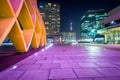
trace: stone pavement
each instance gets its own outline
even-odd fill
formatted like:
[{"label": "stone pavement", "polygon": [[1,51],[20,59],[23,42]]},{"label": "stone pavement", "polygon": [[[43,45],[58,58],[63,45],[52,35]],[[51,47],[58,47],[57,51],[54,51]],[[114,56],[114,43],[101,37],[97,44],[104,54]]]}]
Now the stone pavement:
[{"label": "stone pavement", "polygon": [[118,51],[107,49],[103,47],[93,46],[76,46],[66,45],[64,46],[50,45],[28,57],[12,66],[1,72],[0,73],[0,80],[120,80],[120,51]]}]

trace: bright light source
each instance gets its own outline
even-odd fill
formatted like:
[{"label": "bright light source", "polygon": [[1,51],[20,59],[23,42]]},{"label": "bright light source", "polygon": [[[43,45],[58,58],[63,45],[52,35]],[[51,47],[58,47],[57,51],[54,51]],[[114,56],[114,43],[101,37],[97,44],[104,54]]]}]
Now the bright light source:
[{"label": "bright light source", "polygon": [[71,41],[74,42],[74,40]]},{"label": "bright light source", "polygon": [[88,47],[87,45],[88,52],[89,50],[88,54],[91,56],[93,56],[100,55],[100,51],[101,51],[99,47],[94,46],[90,46]]},{"label": "bright light source", "polygon": [[87,22],[91,22],[89,21],[84,21]]},{"label": "bright light source", "polygon": [[33,55],[37,56],[39,54],[36,53]]},{"label": "bright light source", "polygon": [[77,45],[78,43],[77,42],[73,42],[72,45]]},{"label": "bright light source", "polygon": [[44,48],[46,49],[50,48],[48,47],[48,46]]},{"label": "bright light source", "polygon": [[94,33],[96,31],[93,29],[90,31]]},{"label": "bright light source", "polygon": [[44,51],[44,50],[49,48],[54,45],[53,44],[52,42],[51,44],[45,47],[46,48],[41,50]]},{"label": "bright light source", "polygon": [[114,24],[116,22],[112,21],[111,20],[111,24]]},{"label": "bright light source", "polygon": [[54,7],[56,7],[56,4],[54,4]]},{"label": "bright light source", "polygon": [[46,50],[43,49],[40,51],[44,52]]},{"label": "bright light source", "polygon": [[92,14],[91,14],[87,16],[90,17],[96,16]]},{"label": "bright light source", "polygon": [[52,42],[49,46],[49,47],[53,46],[53,44]]},{"label": "bright light source", "polygon": [[11,70],[13,70],[17,68],[17,67],[18,66],[14,65]]},{"label": "bright light source", "polygon": [[105,39],[103,38],[95,38],[95,41],[103,41]]},{"label": "bright light source", "polygon": [[43,8],[43,6],[41,5],[38,7]]},{"label": "bright light source", "polygon": [[49,6],[51,6],[51,3],[48,3]]}]

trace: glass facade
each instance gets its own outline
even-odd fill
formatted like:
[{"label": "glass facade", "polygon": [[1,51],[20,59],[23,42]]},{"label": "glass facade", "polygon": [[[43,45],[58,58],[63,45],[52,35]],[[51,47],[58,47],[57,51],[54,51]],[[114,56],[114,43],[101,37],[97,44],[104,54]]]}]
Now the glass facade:
[{"label": "glass facade", "polygon": [[[101,29],[105,27],[101,24],[100,23],[101,20],[107,17],[107,14],[105,10],[104,9],[101,9],[97,10],[88,10],[83,16],[80,21],[81,27],[80,25],[81,28],[80,33],[81,31],[80,38],[81,36],[81,40],[87,40],[90,41],[88,40],[92,41],[97,37],[97,32],[100,28]],[[91,40],[92,38],[93,40]]]}]

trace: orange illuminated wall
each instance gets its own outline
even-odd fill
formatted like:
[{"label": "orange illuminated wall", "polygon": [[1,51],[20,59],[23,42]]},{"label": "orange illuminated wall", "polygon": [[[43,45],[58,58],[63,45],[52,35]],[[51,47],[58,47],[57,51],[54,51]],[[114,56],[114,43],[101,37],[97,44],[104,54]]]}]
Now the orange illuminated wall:
[{"label": "orange illuminated wall", "polygon": [[6,38],[6,37],[10,37],[9,38],[18,52],[27,52],[29,49],[30,45],[34,48],[38,48],[40,46],[45,46],[46,44],[46,33],[44,23],[42,19],[42,16],[41,16],[39,11],[37,7],[37,3],[36,0],[0,0],[0,46]]}]

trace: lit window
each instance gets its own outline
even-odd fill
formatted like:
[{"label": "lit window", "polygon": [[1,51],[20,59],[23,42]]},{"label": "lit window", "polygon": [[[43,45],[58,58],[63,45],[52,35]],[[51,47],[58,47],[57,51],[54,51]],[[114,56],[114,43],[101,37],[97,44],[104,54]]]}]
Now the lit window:
[{"label": "lit window", "polygon": [[38,7],[43,8],[43,6],[41,5]]},{"label": "lit window", "polygon": [[54,7],[56,7],[56,4],[54,4]]},{"label": "lit window", "polygon": [[45,22],[45,24],[49,24],[49,22]]},{"label": "lit window", "polygon": [[84,22],[88,22],[90,21],[86,21]]},{"label": "lit window", "polygon": [[90,17],[96,16],[92,14],[91,14],[87,16]]},{"label": "lit window", "polygon": [[110,24],[113,25],[117,23],[115,21],[111,21]]},{"label": "lit window", "polygon": [[47,26],[46,29],[49,29]]},{"label": "lit window", "polygon": [[114,24],[114,21],[111,21],[111,24]]},{"label": "lit window", "polygon": [[51,6],[51,3],[48,3],[49,6]]},{"label": "lit window", "polygon": [[41,13],[43,15],[46,13]]},{"label": "lit window", "polygon": [[107,13],[104,13],[104,15],[107,15]]},{"label": "lit window", "polygon": [[51,15],[48,16],[51,17]]},{"label": "lit window", "polygon": [[56,21],[56,19],[51,19],[54,21]]}]

